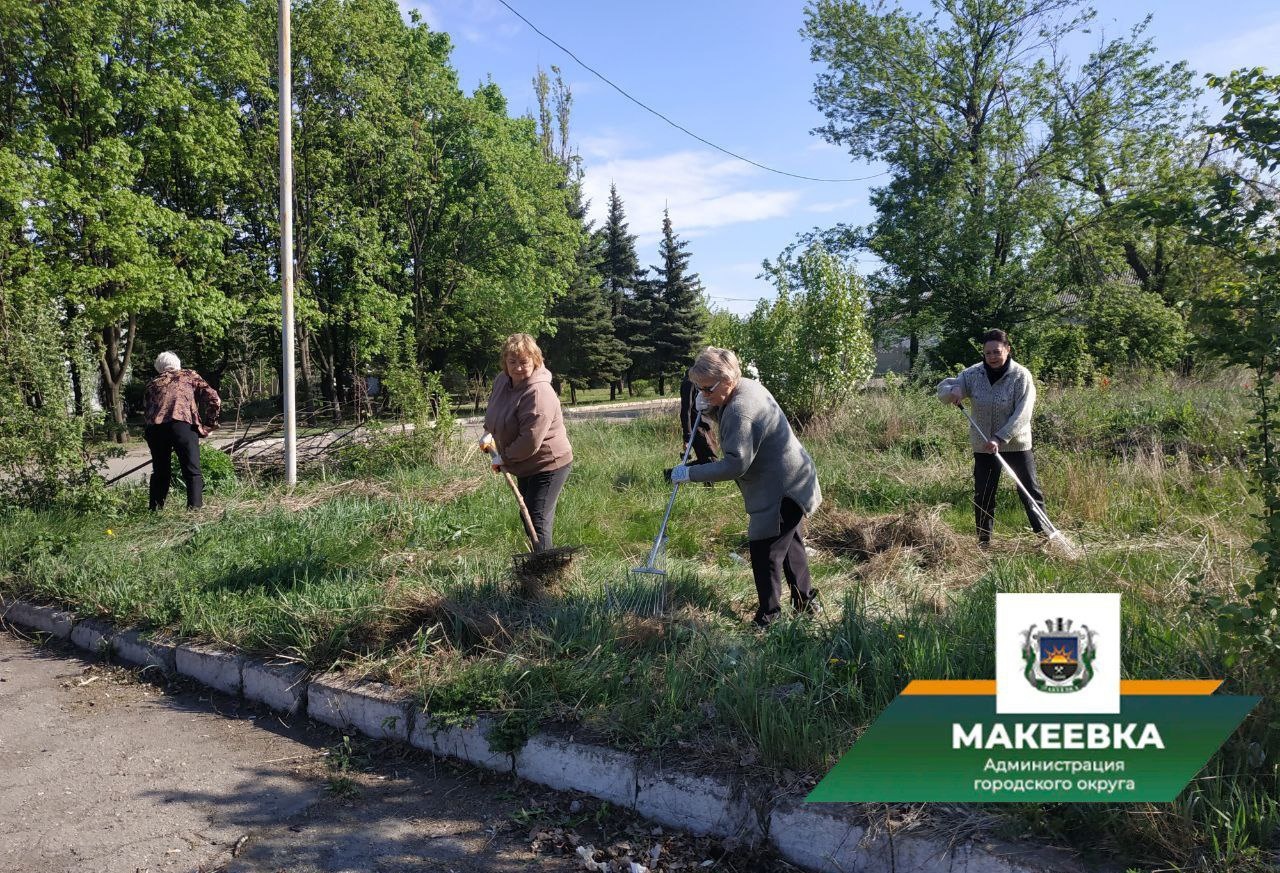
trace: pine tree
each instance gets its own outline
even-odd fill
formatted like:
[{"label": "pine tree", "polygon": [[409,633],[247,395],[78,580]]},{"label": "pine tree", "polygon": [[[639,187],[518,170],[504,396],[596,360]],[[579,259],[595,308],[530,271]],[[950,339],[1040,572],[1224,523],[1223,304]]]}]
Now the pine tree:
[{"label": "pine tree", "polygon": [[582,201],[580,189],[575,184],[570,212],[583,223],[583,237],[576,256],[574,278],[566,294],[555,302],[551,312],[555,325],[555,334],[544,339],[543,345],[551,370],[569,385],[571,402],[576,403],[576,390],[602,381],[614,385],[630,364],[625,345],[615,335],[609,299],[597,268],[602,256],[600,236],[592,232],[592,223],[585,219],[586,207]]},{"label": "pine tree", "polygon": [[[549,313],[555,332],[543,338],[542,345],[552,372],[569,385],[571,402],[576,403],[576,390],[603,381],[613,384],[629,366],[625,345],[615,336],[610,300],[597,268],[602,258],[601,238],[593,232],[581,191],[581,162],[569,145],[569,125],[572,96],[557,67],[551,66],[554,82],[540,68],[534,81],[539,108],[540,139],[546,157],[562,164],[566,174],[566,205],[570,216],[581,228],[580,243],[575,253],[571,280],[566,293],[555,301]],[[557,130],[551,130],[553,116]]]},{"label": "pine tree", "polygon": [[[635,236],[629,233],[623,204],[615,185],[611,184],[608,215],[605,226],[600,232],[603,250],[600,270],[614,328],[614,336],[624,345],[627,361],[623,369],[627,376],[627,387],[630,391],[630,379],[636,372],[636,364],[644,359],[652,350],[647,341],[651,316],[642,298],[638,299],[637,294],[645,282],[645,274],[641,271],[635,245]],[[623,385],[619,380],[611,383],[611,400],[615,397]]]},{"label": "pine tree", "polygon": [[652,349],[648,370],[650,374],[658,379],[658,392],[665,393],[665,377],[680,372],[691,364],[706,329],[707,313],[699,274],[689,272],[690,254],[687,250],[688,243],[675,236],[668,211],[664,209],[663,237],[658,247],[662,265],[652,267],[655,277],[649,294],[653,315],[648,343]]}]

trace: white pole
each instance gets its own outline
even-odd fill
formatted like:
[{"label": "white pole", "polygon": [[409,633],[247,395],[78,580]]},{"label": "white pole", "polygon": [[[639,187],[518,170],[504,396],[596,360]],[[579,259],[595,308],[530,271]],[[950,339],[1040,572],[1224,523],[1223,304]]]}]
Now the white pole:
[{"label": "white pole", "polygon": [[284,427],[285,474],[287,486],[296,485],[296,416],[295,409],[293,281],[294,277],[293,254],[291,96],[290,0],[279,0],[279,132],[280,154],[279,204],[280,222],[280,255],[279,268],[282,292],[282,379]]}]

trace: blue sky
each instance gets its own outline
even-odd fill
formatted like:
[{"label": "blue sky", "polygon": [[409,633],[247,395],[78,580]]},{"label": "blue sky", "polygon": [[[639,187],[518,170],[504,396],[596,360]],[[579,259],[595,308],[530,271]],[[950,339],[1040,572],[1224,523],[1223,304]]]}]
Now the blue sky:
[{"label": "blue sky", "polygon": [[[585,183],[594,218],[602,215],[611,181],[617,184],[643,264],[655,264],[663,207],[669,207],[676,232],[689,242],[692,268],[701,275],[712,305],[745,314],[773,289],[757,277],[762,258],[775,256],[802,231],[839,222],[864,223],[871,217],[867,190],[881,180],[837,184],[807,182],[768,173],[707,147],[636,106],[525,25],[495,0],[399,0],[403,9],[416,9],[434,29],[449,32],[454,42],[452,61],[467,92],[490,76],[505,91],[512,114],[532,112],[536,104],[531,82],[537,68],[559,66],[574,95],[571,137],[585,162]],[[780,0],[508,0],[526,18],[628,92],[704,138],[761,163],[802,175],[835,178],[867,176],[878,171],[809,133],[824,120],[811,101],[816,68],[800,35],[805,3]],[[1151,33],[1164,61],[1187,60],[1197,71],[1220,72],[1243,66],[1280,67],[1280,6],[1272,0],[1231,0],[1214,4],[1184,0],[1138,4],[1109,0],[1097,3],[1096,32],[1120,33],[1152,13]],[[926,10],[928,0],[905,0],[906,9]]]}]

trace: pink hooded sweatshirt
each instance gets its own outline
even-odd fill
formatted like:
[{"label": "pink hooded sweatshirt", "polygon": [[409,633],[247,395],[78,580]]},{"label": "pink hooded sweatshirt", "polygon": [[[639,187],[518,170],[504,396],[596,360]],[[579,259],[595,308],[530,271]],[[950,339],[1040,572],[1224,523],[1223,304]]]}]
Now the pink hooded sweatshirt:
[{"label": "pink hooded sweatshirt", "polygon": [[485,429],[493,435],[506,470],[518,477],[556,470],[572,462],[573,456],[565,428],[559,399],[551,385],[552,375],[545,366],[541,366],[519,387],[513,386],[510,377],[504,372],[496,378],[488,404],[484,421]]}]

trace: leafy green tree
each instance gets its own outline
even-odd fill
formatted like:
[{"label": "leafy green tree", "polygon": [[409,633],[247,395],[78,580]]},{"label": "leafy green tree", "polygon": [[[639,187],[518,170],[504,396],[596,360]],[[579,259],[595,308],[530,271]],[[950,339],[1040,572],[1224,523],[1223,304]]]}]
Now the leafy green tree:
[{"label": "leafy green tree", "polygon": [[118,438],[124,439],[123,385],[129,374],[140,322],[148,313],[163,311],[176,320],[198,321],[211,333],[230,323],[215,277],[220,272],[227,230],[216,214],[217,189],[240,160],[236,102],[225,98],[241,70],[237,37],[245,33],[246,6],[237,0],[155,2],[151,0],[77,0],[37,6],[37,18],[4,17],[3,25],[23,27],[24,50],[11,59],[24,67],[18,89],[27,92],[25,125],[45,138],[39,157],[48,164],[32,216],[32,230],[50,265],[50,282],[63,292],[72,323],[84,326],[94,345],[99,383]]},{"label": "leafy green tree", "polygon": [[778,289],[775,301],[761,301],[745,324],[744,357],[757,365],[761,377],[787,413],[803,420],[835,407],[867,382],[874,370],[875,357],[866,315],[867,299],[865,287],[855,270],[818,244],[811,245],[797,256],[791,251],[784,252],[776,262],[764,262],[765,272]]},{"label": "leafy green tree", "polygon": [[1252,440],[1255,487],[1263,503],[1261,538],[1253,545],[1263,564],[1255,578],[1237,586],[1234,598],[1209,598],[1219,612],[1219,626],[1237,648],[1233,655],[1261,668],[1260,683],[1272,688],[1280,669],[1280,541],[1280,439],[1277,435],[1277,386],[1280,381],[1280,192],[1274,177],[1280,166],[1280,76],[1267,76],[1260,68],[1207,77],[1211,86],[1221,91],[1225,117],[1208,131],[1240,160],[1238,166],[1212,166],[1203,184],[1193,187],[1181,186],[1151,197],[1137,208],[1150,222],[1182,229],[1194,241],[1224,254],[1240,268],[1241,278],[1220,283],[1201,307],[1209,326],[1204,343],[1229,363],[1247,366],[1254,372],[1255,413]]},{"label": "leafy green tree", "polygon": [[533,119],[510,119],[502,93],[490,82],[468,97],[458,90],[446,35],[432,33],[415,15],[404,21],[395,0],[313,0],[300,6],[297,15],[296,101],[299,131],[295,140],[301,342],[315,355],[321,392],[338,407],[365,409],[364,374],[388,362],[396,344],[412,336],[417,364],[423,370],[487,372],[502,338],[515,331],[541,332],[550,306],[568,287],[582,229],[567,212],[565,167],[544,152]]},{"label": "leafy green tree", "polygon": [[818,133],[857,156],[886,163],[891,179],[871,195],[877,218],[866,228],[841,226],[819,236],[835,250],[865,247],[885,262],[869,283],[877,332],[886,337],[908,337],[913,364],[924,337],[937,341],[932,355],[946,366],[972,359],[972,339],[991,326],[1001,326],[1029,339],[1072,318],[1103,289],[1132,275],[1144,291],[1158,294],[1172,314],[1177,291],[1168,285],[1182,251],[1115,208],[1161,176],[1179,173],[1196,93],[1185,65],[1157,63],[1143,23],[1117,38],[1104,39],[1076,70],[1060,50],[1066,37],[1084,32],[1094,14],[1077,0],[997,0],[934,4],[935,15],[926,16],[853,0],[814,0],[806,10],[806,32],[814,59],[826,65],[815,86],[816,101],[828,120]]},{"label": "leafy green tree", "polygon": [[689,271],[690,254],[687,242],[678,238],[673,229],[668,210],[664,209],[662,237],[659,243],[659,254],[662,264],[650,267],[654,278],[648,283],[646,296],[651,316],[646,344],[652,350],[649,354],[648,372],[658,379],[658,394],[665,394],[665,379],[670,376],[676,376],[692,364],[706,326],[706,304],[699,275]]},{"label": "leafy green tree", "polygon": [[713,307],[709,309],[705,332],[701,345],[725,348],[737,351],[742,348],[745,340],[745,319],[727,310]]}]

